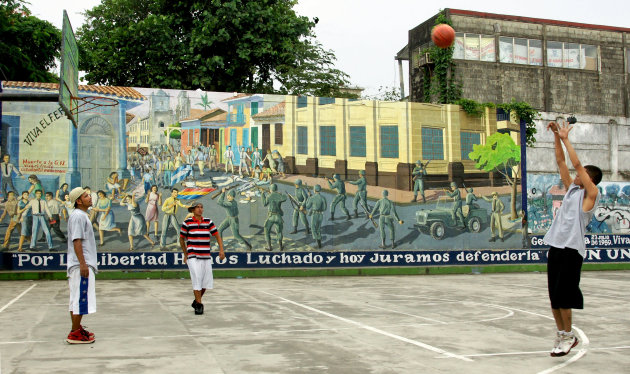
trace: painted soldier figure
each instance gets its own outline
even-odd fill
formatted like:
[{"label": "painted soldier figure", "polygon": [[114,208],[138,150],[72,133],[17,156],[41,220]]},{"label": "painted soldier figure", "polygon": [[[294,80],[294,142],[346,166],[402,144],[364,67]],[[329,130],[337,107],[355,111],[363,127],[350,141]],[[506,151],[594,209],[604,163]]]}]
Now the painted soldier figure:
[{"label": "painted soldier figure", "polygon": [[251,244],[244,239],[240,234],[239,229],[239,222],[238,213],[239,215],[238,205],[235,199],[235,190],[226,191],[223,187],[222,192],[217,201],[218,205],[224,208],[226,213],[226,218],[218,227],[219,234],[223,237],[223,232],[229,227],[231,227],[234,238],[247,246],[248,250],[252,249]]},{"label": "painted soldier figure", "polygon": [[502,223],[502,213],[505,207],[503,203],[499,198],[496,191],[492,193],[492,199],[482,196],[483,199],[491,203],[491,218],[490,222],[491,234],[490,242],[494,242],[496,240],[495,235],[495,227],[499,237],[502,242],[504,241]]},{"label": "painted soldier figure", "polygon": [[327,207],[327,202],[325,198],[320,194],[321,189],[321,185],[314,185],[314,194],[307,199],[304,206],[308,211],[308,213],[311,217],[311,230],[312,236],[317,242],[318,248],[321,248],[321,242],[322,238],[321,231],[321,224],[323,220],[323,214]]},{"label": "painted soldier figure", "polygon": [[359,178],[355,181],[350,181],[349,183],[357,186],[357,191],[354,197],[353,204],[354,214],[355,218],[358,218],[358,205],[361,204],[366,210],[366,212],[368,208],[367,203],[367,182],[365,176],[365,171],[360,169],[359,174]]},{"label": "painted soldier figure", "polygon": [[458,217],[461,221],[462,227],[464,230],[466,227],[462,209],[462,202],[461,193],[457,186],[457,182],[451,182],[450,187],[451,185],[451,192],[447,191],[446,192],[448,196],[453,198],[454,202],[453,201],[452,211],[451,213],[453,222],[456,226]]},{"label": "painted soldier figure", "polygon": [[412,202],[416,202],[418,194],[422,195],[423,202],[427,202],[426,201],[424,190],[424,178],[427,174],[426,168],[430,161],[427,161],[423,166],[422,161],[418,160],[415,167],[412,172],[412,178],[414,182],[413,192],[414,196]]},{"label": "painted soldier figure", "polygon": [[467,195],[466,196],[466,204],[468,207],[468,214],[470,214],[472,207],[473,209],[473,204],[477,199],[476,195],[473,193],[473,189],[471,186],[470,188],[466,188]]},{"label": "painted soldier figure", "polygon": [[306,202],[309,197],[305,187],[303,185],[301,179],[296,179],[294,183],[295,187],[295,199],[299,205],[294,207],[293,216],[292,218],[293,230],[291,234],[297,233],[298,219],[300,219],[304,225],[308,234],[310,234],[310,230],[308,222],[306,215],[304,211],[300,209]]},{"label": "painted soldier figure", "polygon": [[276,236],[281,252],[283,249],[283,241],[282,243],[283,235],[282,233],[283,229],[283,212],[281,206],[283,202],[287,200],[287,197],[277,192],[277,186],[274,182],[270,187],[271,194],[267,195],[264,191],[262,194],[263,205],[267,207],[268,205],[268,216],[264,224],[264,233],[267,246],[265,250],[272,251],[271,238],[270,232],[273,227],[276,226]]},{"label": "painted soldier figure", "polygon": [[388,199],[388,190],[383,190],[381,199],[377,202],[368,218],[372,218],[375,212],[379,212],[379,228],[381,239],[381,243],[380,248],[386,248],[385,239],[386,239],[385,232],[385,225],[389,229],[392,240],[391,249],[395,248],[395,221],[402,225],[403,221],[398,216],[394,205],[392,201]]},{"label": "painted soldier figure", "polygon": [[350,216],[348,211],[345,205],[346,195],[345,185],[343,181],[341,181],[339,174],[334,175],[333,184],[330,179],[327,179],[330,188],[337,190],[337,195],[333,199],[330,210],[331,214],[331,220],[335,221],[334,220],[334,215],[337,205],[341,203],[341,209],[346,215],[346,220],[350,220]]}]

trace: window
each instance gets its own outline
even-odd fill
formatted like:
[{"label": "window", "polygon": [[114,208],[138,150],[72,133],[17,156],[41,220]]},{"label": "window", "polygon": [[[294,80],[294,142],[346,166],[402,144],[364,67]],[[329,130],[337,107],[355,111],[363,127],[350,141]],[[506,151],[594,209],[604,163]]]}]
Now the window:
[{"label": "window", "polygon": [[336,156],[336,126],[320,126],[320,154],[323,156]]},{"label": "window", "polygon": [[598,70],[598,52],[596,46],[581,44],[550,41],[547,44],[547,65],[551,67],[560,67],[576,69],[591,70],[593,71]]},{"label": "window", "polygon": [[499,54],[500,62],[521,64],[538,66],[542,66],[542,41],[540,40],[515,38],[509,37],[499,37]]},{"label": "window", "polygon": [[251,112],[251,116],[252,116],[258,113],[258,102],[251,102],[250,110]]},{"label": "window", "polygon": [[481,138],[479,133],[465,132],[461,132],[461,160],[469,160],[469,153],[473,151],[473,145],[477,144],[481,144],[480,139]]},{"label": "window", "polygon": [[297,108],[303,108],[307,107],[307,99],[309,99],[305,96],[298,96],[297,101]]},{"label": "window", "polygon": [[458,59],[492,62],[495,62],[495,40],[494,36],[466,33],[456,33],[456,38],[454,48],[453,58]]},{"label": "window", "polygon": [[306,126],[297,126],[297,153],[300,154],[308,154],[308,130]]},{"label": "window", "polygon": [[274,127],[274,131],[275,145],[282,145],[283,143],[283,138],[282,127],[283,127],[281,123],[276,123]]},{"label": "window", "polygon": [[335,98],[325,97],[319,97],[319,105],[323,105],[335,103]]},{"label": "window", "polygon": [[398,149],[398,126],[381,126],[380,130],[381,146],[381,157],[386,158],[398,158],[399,154]]},{"label": "window", "polygon": [[443,135],[443,129],[422,128],[422,158],[428,160],[444,160]]},{"label": "window", "polygon": [[366,128],[363,126],[350,126],[350,157],[366,157]]},{"label": "window", "polygon": [[627,64],[626,69],[626,73],[630,73],[630,48],[626,48],[626,60]]}]

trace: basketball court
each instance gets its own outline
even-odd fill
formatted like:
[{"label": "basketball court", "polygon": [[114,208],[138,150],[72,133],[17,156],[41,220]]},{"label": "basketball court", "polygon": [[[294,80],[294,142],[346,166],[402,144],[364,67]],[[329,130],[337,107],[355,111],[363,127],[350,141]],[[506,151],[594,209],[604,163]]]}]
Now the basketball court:
[{"label": "basketball court", "polygon": [[84,317],[84,322],[96,335],[96,343],[88,345],[68,345],[64,340],[69,331],[68,292],[66,281],[5,281],[0,289],[0,365],[3,373],[78,372],[170,373],[177,372],[232,373],[503,373],[622,373],[630,366],[630,318],[627,311],[629,272],[591,272],[583,273],[582,288],[585,295],[586,310],[575,312],[575,329],[581,342],[568,356],[561,358],[548,357],[555,331],[548,307],[545,273],[420,276],[283,278],[251,279],[215,279],[215,289],[204,296],[205,314],[197,317],[190,305],[193,299],[189,279],[97,281],[98,313]]}]

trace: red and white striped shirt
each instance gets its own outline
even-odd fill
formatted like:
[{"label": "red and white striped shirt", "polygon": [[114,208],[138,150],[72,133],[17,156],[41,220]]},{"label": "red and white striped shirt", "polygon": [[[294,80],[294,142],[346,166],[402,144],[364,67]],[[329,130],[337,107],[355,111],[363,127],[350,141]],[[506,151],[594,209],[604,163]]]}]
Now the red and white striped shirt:
[{"label": "red and white striped shirt", "polygon": [[180,237],[184,239],[186,243],[188,258],[209,259],[210,257],[210,235],[218,235],[218,232],[212,220],[208,218],[202,217],[201,221],[197,220],[194,216],[185,220],[182,224],[180,232]]}]

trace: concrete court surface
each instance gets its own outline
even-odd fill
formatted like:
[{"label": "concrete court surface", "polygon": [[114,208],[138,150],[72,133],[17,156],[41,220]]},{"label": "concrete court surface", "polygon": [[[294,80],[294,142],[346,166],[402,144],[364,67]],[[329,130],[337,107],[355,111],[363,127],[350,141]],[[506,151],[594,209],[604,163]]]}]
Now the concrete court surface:
[{"label": "concrete court surface", "polygon": [[98,313],[84,317],[84,322],[96,335],[96,343],[89,345],[69,345],[63,341],[69,330],[66,281],[4,281],[0,288],[0,373],[388,373],[628,373],[630,365],[630,317],[628,311],[630,272],[583,272],[582,287],[585,296],[586,310],[574,312],[574,323],[581,342],[567,357],[549,358],[555,330],[548,306],[545,273],[461,275],[229,279],[215,279],[215,288],[204,296],[205,314],[197,317],[191,307],[192,296],[190,280],[113,280],[97,282]]}]

